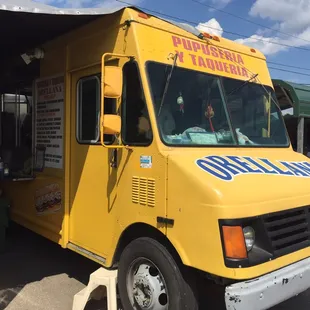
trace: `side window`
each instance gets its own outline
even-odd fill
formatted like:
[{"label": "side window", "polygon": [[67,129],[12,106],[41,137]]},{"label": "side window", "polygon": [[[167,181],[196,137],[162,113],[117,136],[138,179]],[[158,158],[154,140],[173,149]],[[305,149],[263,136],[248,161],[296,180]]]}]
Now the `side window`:
[{"label": "side window", "polygon": [[130,145],[149,145],[152,141],[153,136],[149,116],[139,75],[137,64],[134,62],[129,62],[124,67],[124,81],[122,107],[122,138],[124,143]]},{"label": "side window", "polygon": [[[78,92],[77,101],[77,139],[79,143],[88,144],[98,144],[100,140],[100,78],[97,76],[89,76],[91,77],[86,77],[79,80],[77,88]],[[105,113],[113,113],[115,109],[116,104],[115,99],[105,98]],[[105,135],[104,139],[106,143],[113,143],[115,137],[110,135]]]}]

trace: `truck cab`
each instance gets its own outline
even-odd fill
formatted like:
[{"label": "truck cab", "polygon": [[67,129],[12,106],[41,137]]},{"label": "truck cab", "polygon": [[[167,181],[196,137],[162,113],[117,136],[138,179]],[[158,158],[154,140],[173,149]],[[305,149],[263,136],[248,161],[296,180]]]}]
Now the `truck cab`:
[{"label": "truck cab", "polygon": [[[302,276],[299,284],[295,283],[283,289],[283,273],[293,274],[288,281],[307,271],[309,251],[309,227],[307,222],[310,196],[307,188],[310,184],[310,163],[308,159],[292,150],[281,112],[268,71],[265,58],[259,51],[233,43],[227,40],[206,34],[198,34],[195,38],[187,33],[175,33],[175,29],[158,30],[159,21],[151,18],[132,25],[136,30],[139,54],[138,63],[146,106],[138,119],[138,130],[145,136],[144,149],[139,152],[142,176],[132,176],[132,203],[153,208],[161,197],[156,196],[156,186],[160,180],[165,179],[162,195],[162,213],[157,213],[157,228],[162,223],[168,244],[177,252],[182,265],[201,271],[216,282],[220,279],[227,283],[225,299],[227,309],[247,309],[249,304],[257,302],[257,309],[266,309],[307,288]],[[143,264],[138,269],[138,278],[142,277],[148,287],[148,274],[142,271],[147,267]],[[154,48],[153,42],[164,41],[164,47]],[[149,171],[161,167],[158,178]],[[124,72],[134,64],[135,60],[124,65]],[[131,148],[131,144],[122,139],[121,146]],[[120,271],[128,274],[128,269],[121,264]],[[153,26],[147,32],[144,23],[148,23]],[[121,127],[117,134],[126,135]],[[156,154],[149,145],[154,145]]]}]

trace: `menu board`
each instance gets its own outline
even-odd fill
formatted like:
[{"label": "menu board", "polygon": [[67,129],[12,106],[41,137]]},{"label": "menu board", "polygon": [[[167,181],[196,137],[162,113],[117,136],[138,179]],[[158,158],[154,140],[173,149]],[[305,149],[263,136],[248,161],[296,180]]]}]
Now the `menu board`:
[{"label": "menu board", "polygon": [[35,86],[36,91],[35,100],[36,98],[35,107],[35,114],[36,118],[35,127],[35,139],[36,147],[41,148],[45,148],[44,166],[52,168],[61,169],[63,168],[63,141],[64,113],[64,76],[60,76],[56,77],[51,77],[37,80]]}]

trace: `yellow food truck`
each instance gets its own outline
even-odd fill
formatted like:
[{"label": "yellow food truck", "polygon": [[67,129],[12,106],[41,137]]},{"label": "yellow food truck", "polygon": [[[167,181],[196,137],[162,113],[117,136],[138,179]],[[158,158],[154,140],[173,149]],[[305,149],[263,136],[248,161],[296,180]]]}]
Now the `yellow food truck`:
[{"label": "yellow food truck", "polygon": [[[33,125],[27,133],[19,126],[11,146],[1,145],[3,163],[11,171],[4,175],[1,184],[4,194],[11,200],[11,216],[14,221],[61,245],[93,260],[105,267],[118,269],[118,287],[124,309],[140,309],[167,310],[198,309],[199,298],[207,293],[208,287],[199,286],[201,278],[226,290],[222,297],[228,310],[268,309],[310,287],[310,160],[292,150],[264,56],[257,50],[217,36],[199,32],[196,28],[155,17],[132,7],[118,10],[93,14],[89,12],[49,14],[15,12],[10,15],[11,21],[19,14],[25,16],[14,26],[26,28],[40,20],[39,30],[47,36],[44,41],[29,40],[32,49],[19,50],[25,64],[20,66],[19,72],[32,70],[30,75],[24,74],[24,80],[17,92],[16,103],[30,105],[19,125],[31,116]],[[14,166],[11,154],[23,155],[22,164]],[[18,88],[17,84],[8,88],[7,94]],[[54,26],[59,31],[49,35]],[[36,32],[25,31],[29,37]],[[213,309],[210,303],[203,309]],[[60,32],[60,24],[67,29]],[[4,84],[10,79],[2,78]],[[25,23],[32,18],[34,23]]]}]

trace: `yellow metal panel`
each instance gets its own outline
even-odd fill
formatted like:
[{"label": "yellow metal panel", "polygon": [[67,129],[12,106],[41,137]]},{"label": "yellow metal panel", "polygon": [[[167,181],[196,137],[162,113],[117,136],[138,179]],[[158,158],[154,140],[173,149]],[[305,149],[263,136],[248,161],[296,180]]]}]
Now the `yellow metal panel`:
[{"label": "yellow metal panel", "polygon": [[[62,223],[64,210],[63,209],[64,187],[63,180],[64,179],[46,176],[41,176],[32,181],[25,181],[13,182],[9,181],[0,183],[3,190],[3,195],[7,197],[10,201],[12,218],[17,222],[35,231],[45,232],[42,234],[53,241],[61,244]],[[38,212],[36,209],[36,202],[40,199],[49,199],[49,191],[46,187],[53,184],[57,184],[61,192],[61,204],[54,207],[55,208],[48,209],[43,212]]]},{"label": "yellow metal panel", "polygon": [[59,47],[57,46],[51,49],[45,50],[44,59],[41,60],[40,65],[40,73],[41,77],[58,75],[59,74],[64,74],[65,70],[65,57],[66,53],[65,46],[61,46]]},{"label": "yellow metal panel", "polygon": [[[165,217],[166,216],[165,181],[166,171],[165,166],[166,160],[157,150],[155,143],[147,147],[137,147],[132,151],[125,149],[119,150],[119,157],[120,163],[117,172],[117,178],[114,182],[117,187],[117,197],[115,200],[115,208],[117,212],[116,220],[118,224],[114,233],[113,239],[107,260],[107,265],[110,265],[118,240],[124,230],[133,223],[144,223],[159,229],[163,233],[167,232],[165,228],[162,224],[157,224],[157,216]],[[140,157],[145,155],[152,157],[152,168],[140,168]],[[154,186],[156,181],[156,187]]]},{"label": "yellow metal panel", "polygon": [[108,186],[108,179],[113,177],[113,173],[110,168],[108,151],[100,145],[90,145],[77,143],[76,134],[77,85],[79,78],[100,73],[100,66],[99,66],[72,73],[71,112],[71,130],[70,143],[71,147],[70,164],[70,211],[69,234],[69,241],[101,256],[106,257],[106,250],[109,246],[112,238],[105,238],[113,229],[115,223],[114,214],[110,199],[113,195],[114,189]]},{"label": "yellow metal panel", "polygon": [[[235,219],[260,215],[309,205],[310,199],[310,193],[305,189],[310,188],[310,178],[296,177],[289,177],[281,175],[255,174],[241,174],[235,177],[233,181],[225,182],[202,170],[196,164],[196,160],[214,154],[221,156],[229,155],[236,156],[247,156],[257,158],[267,158],[272,162],[276,164],[279,160],[291,162],[297,161],[307,161],[307,158],[288,149],[234,149],[211,148],[204,150],[190,149],[175,150],[169,154],[168,191],[168,217],[175,219],[175,225],[168,229],[168,236],[183,258],[184,263],[201,270],[225,277],[240,279],[255,277],[286,265],[310,255],[310,248],[298,252],[255,267],[241,269],[225,268],[218,219]],[[212,251],[212,255],[208,254]]]}]

